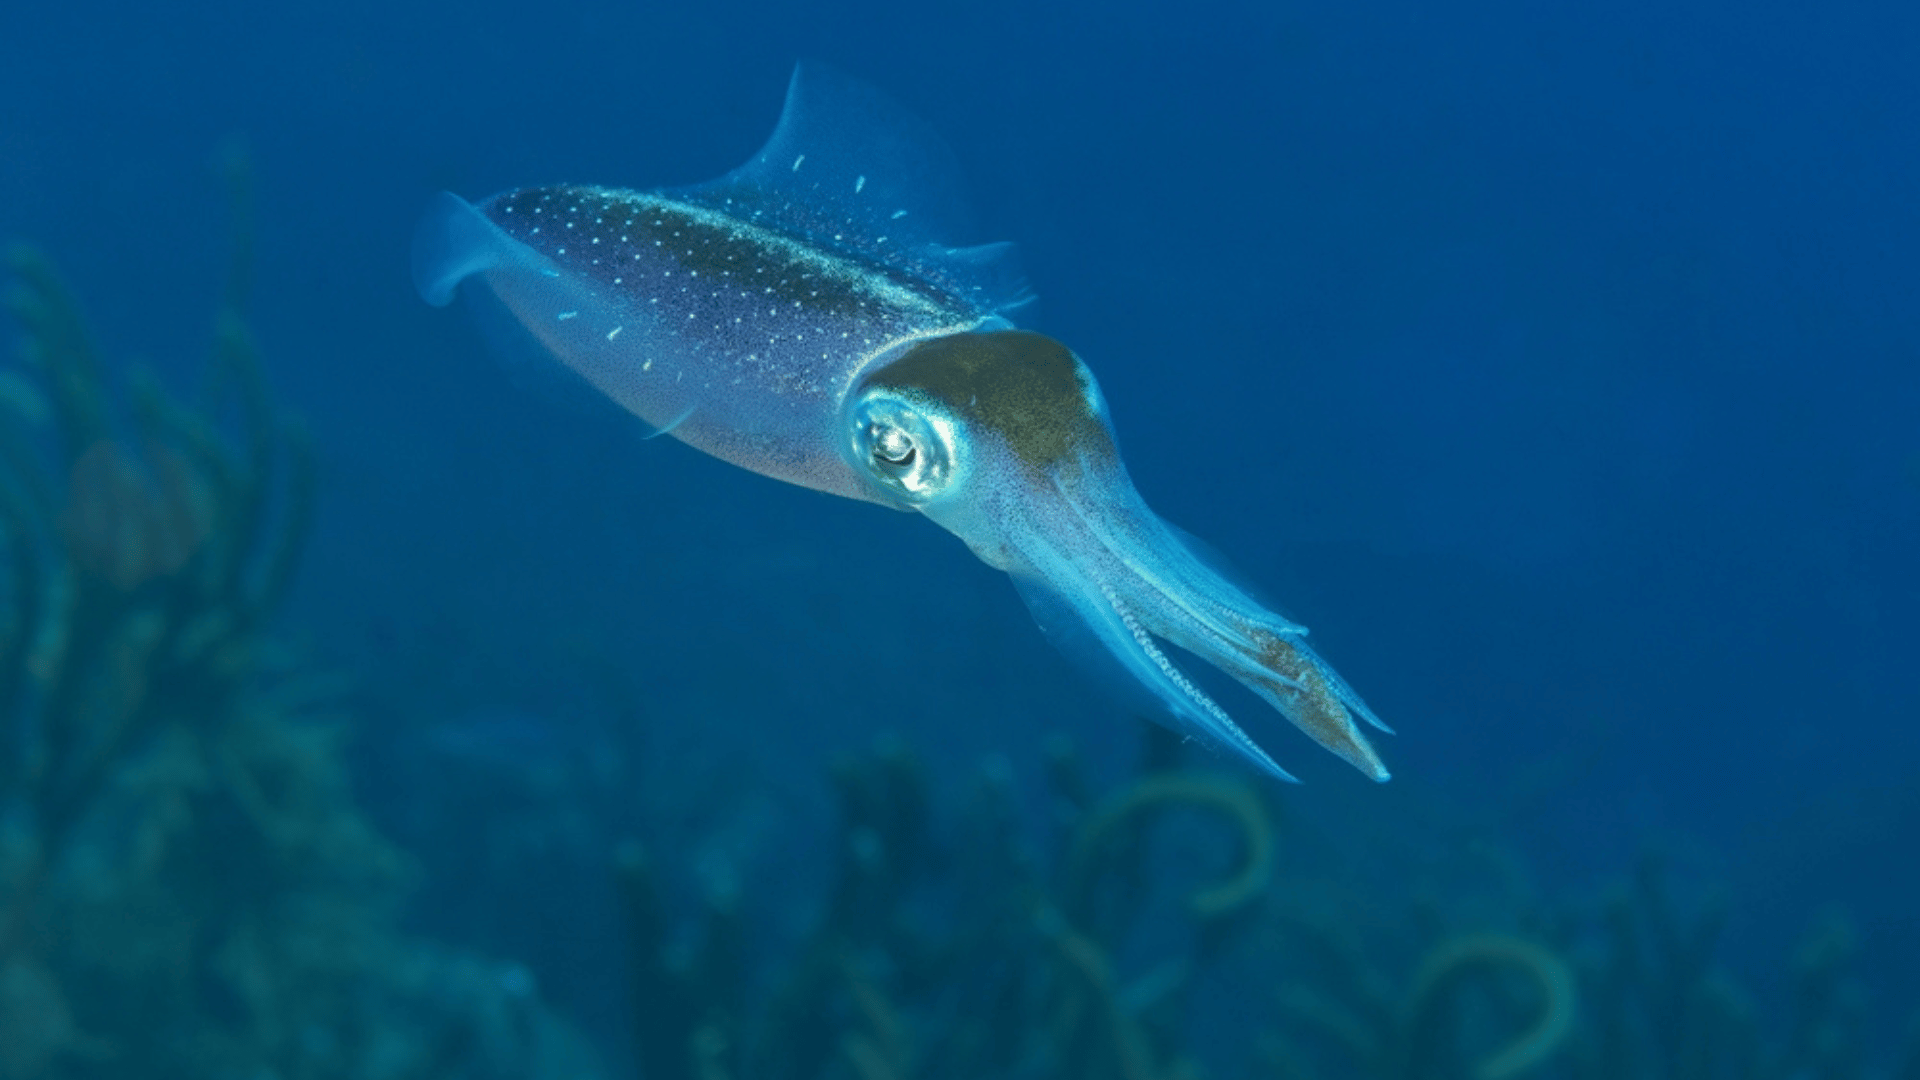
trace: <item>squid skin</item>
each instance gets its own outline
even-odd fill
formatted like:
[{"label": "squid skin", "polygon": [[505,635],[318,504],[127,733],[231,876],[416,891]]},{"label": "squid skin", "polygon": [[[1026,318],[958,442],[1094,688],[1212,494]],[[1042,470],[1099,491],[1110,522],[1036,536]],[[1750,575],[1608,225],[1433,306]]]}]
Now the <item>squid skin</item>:
[{"label": "squid skin", "polygon": [[806,487],[920,513],[960,538],[983,561],[1008,573],[1049,638],[1156,719],[1283,778],[1292,778],[1170,659],[1161,643],[1172,644],[1232,675],[1312,738],[1377,781],[1389,776],[1360,725],[1388,730],[1307,643],[1305,629],[1268,610],[1209,564],[1138,496],[1119,454],[1108,409],[1092,372],[1067,345],[1013,323],[1028,295],[1008,244],[953,249],[943,242],[966,228],[950,154],[922,125],[863,84],[825,68],[796,69],[780,123],[768,144],[748,164],[709,184],[650,192],[575,186],[518,189],[473,205],[446,193],[436,199],[414,238],[414,281],[430,304],[466,297],[505,347],[551,360],[666,434],[740,467]]}]

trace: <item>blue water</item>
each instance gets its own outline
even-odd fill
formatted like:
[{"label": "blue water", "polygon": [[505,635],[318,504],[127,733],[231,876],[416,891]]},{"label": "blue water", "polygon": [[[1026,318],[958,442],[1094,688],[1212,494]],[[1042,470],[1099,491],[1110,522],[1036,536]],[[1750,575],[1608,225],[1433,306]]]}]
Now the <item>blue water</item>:
[{"label": "blue water", "polygon": [[1020,242],[1044,329],[1072,345],[1100,373],[1137,486],[1163,515],[1209,542],[1297,617],[1399,736],[1380,741],[1396,779],[1376,789],[1237,696],[1227,703],[1306,785],[1283,793],[1289,811],[1353,849],[1420,850],[1485,835],[1514,850],[1545,890],[1596,893],[1650,849],[1732,905],[1725,959],[1770,1001],[1790,998],[1787,956],[1821,911],[1843,911],[1866,946],[1859,972],[1889,1027],[1920,1002],[1920,628],[1920,10],[1906,4],[1502,3],[877,4],[241,4],[10,4],[0,16],[0,235],[43,245],[75,284],[106,352],[183,380],[196,369],[227,254],[216,155],[241,143],[256,162],[259,230],[253,318],[277,393],[313,430],[323,472],[321,515],[285,629],[358,683],[364,796],[394,836],[429,854],[412,926],[525,962],[586,1027],[617,1043],[620,974],[604,943],[619,927],[594,860],[622,836],[697,837],[740,863],[706,868],[767,896],[830,860],[825,759],[895,731],[921,750],[937,791],[957,791],[986,756],[1036,787],[1048,735],[1074,736],[1102,777],[1125,772],[1139,735],[1048,650],[1004,580],[926,522],[760,480],[645,433],[612,409],[552,400],[488,359],[467,321],[420,303],[407,281],[407,238],[428,197],[561,181],[649,187],[707,180],[745,159],[771,129],[793,61],[815,56],[874,81],[944,132],[963,164],[988,233]]}]

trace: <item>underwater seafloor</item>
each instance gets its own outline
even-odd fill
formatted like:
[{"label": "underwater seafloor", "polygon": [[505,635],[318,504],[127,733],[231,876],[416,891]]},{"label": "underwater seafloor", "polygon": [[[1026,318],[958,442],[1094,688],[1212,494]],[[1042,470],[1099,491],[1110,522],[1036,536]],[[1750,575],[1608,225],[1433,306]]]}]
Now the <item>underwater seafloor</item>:
[{"label": "underwater seafloor", "polygon": [[[85,25],[64,9],[0,17],[0,232],[7,354],[0,361],[0,1080],[389,1080],[628,1077],[643,1080],[1920,1080],[1920,787],[1913,724],[1920,595],[1920,336],[1910,15],[1622,7],[1617,25],[1516,10],[1305,9],[840,11],[832,25],[751,6],[364,9],[349,2],[323,27],[294,12],[199,9]],[[935,111],[1028,256],[1044,327],[1074,341],[1102,375],[1141,489],[1291,605],[1399,734],[1379,741],[1396,779],[1368,785],[1275,722],[1249,724],[1306,785],[1277,784],[1106,703],[1051,655],[1003,580],[922,522],[741,475],[487,363],[470,328],[419,306],[404,280],[406,222],[431,192],[562,179],[715,175],[762,135],[793,56],[821,53]],[[1269,169],[1268,125],[1333,156]],[[655,176],[651,147],[685,144],[677,174]],[[648,82],[651,106],[619,105],[627,77]]]}]

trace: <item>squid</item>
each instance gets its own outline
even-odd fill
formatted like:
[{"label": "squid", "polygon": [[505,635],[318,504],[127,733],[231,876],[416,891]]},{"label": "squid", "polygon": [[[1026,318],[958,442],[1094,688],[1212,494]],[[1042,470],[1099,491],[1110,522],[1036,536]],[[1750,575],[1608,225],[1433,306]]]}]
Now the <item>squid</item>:
[{"label": "squid", "polygon": [[1306,641],[1307,630],[1256,601],[1195,542],[1155,514],[1136,491],[1117,448],[1111,414],[1092,371],[1069,346],[1015,322],[1030,297],[1012,245],[948,246],[969,227],[951,151],[921,122],[863,83],[829,68],[797,67],[774,135],[748,163],[707,184],[647,191],[570,185],[514,189],[473,204],[448,192],[435,197],[413,239],[413,279],[424,300],[439,307],[463,296],[498,343],[555,364],[660,432],[734,465],[789,483],[926,516],[1011,579],[1047,637],[1143,713],[1278,778],[1293,778],[1172,660],[1168,645],[1212,664],[1245,686],[1307,735],[1379,782],[1390,775],[1360,726],[1389,730]]}]

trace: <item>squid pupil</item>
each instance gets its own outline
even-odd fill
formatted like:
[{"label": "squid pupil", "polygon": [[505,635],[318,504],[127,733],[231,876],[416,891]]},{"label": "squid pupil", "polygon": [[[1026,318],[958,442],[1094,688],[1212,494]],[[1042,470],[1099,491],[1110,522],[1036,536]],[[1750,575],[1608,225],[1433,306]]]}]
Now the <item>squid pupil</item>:
[{"label": "squid pupil", "polygon": [[906,466],[914,460],[917,449],[912,439],[896,429],[884,433],[876,441],[873,452],[877,459],[894,466]]}]

